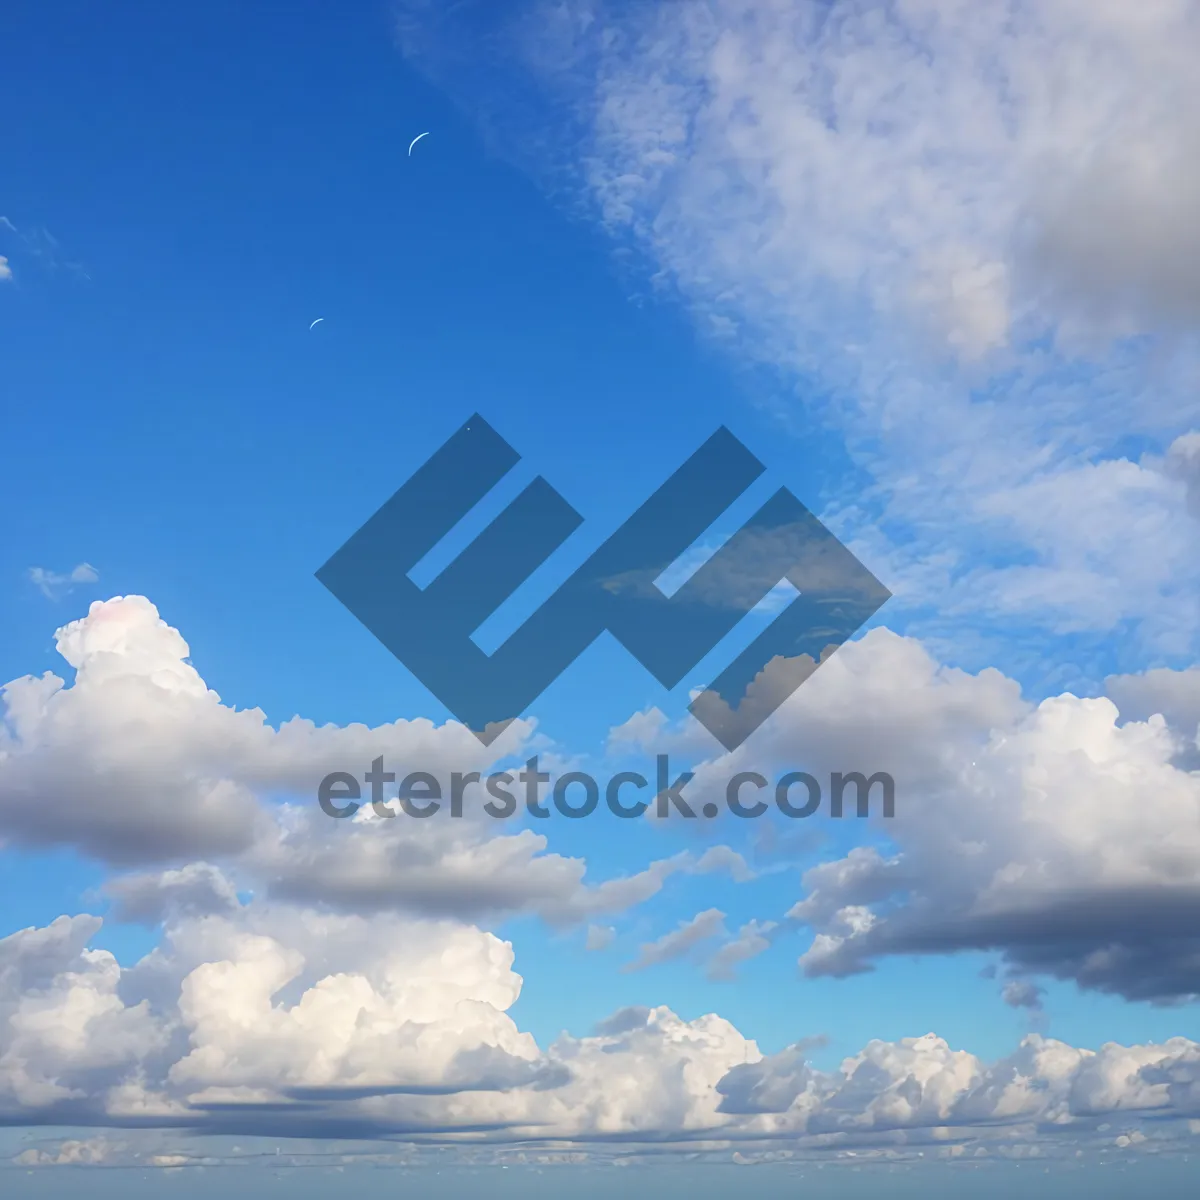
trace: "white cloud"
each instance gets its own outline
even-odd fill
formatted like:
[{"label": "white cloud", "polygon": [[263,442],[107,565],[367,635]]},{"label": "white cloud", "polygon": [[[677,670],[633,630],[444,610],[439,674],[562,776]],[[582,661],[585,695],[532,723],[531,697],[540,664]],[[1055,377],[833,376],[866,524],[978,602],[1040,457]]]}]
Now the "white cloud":
[{"label": "white cloud", "polygon": [[[741,857],[724,846],[662,859],[626,876],[591,882],[585,860],[549,853],[547,836],[484,815],[475,793],[466,796],[462,817],[426,820],[375,816],[367,795],[354,819],[335,821],[316,806],[318,783],[332,771],[361,775],[378,758],[434,774],[448,795],[453,772],[487,771],[501,755],[523,751],[534,726],[516,722],[499,743],[486,750],[463,725],[414,720],[369,729],[362,725],[318,727],[298,716],[274,729],[260,710],[238,710],[221,702],[190,662],[188,645],[145,598],[133,596],[93,603],[87,616],[57,631],[58,650],[76,673],[71,686],[52,674],[17,679],[2,688],[5,721],[0,727],[0,833],[26,845],[69,845],[115,866],[167,868],[118,878],[108,889],[123,913],[138,920],[158,920],[167,910],[229,909],[239,886],[302,902],[330,904],[360,912],[403,909],[423,914],[464,917],[531,911],[564,926],[622,911],[652,898],[674,874],[727,871],[739,881],[752,875]],[[200,858],[208,861],[178,868],[171,864]],[[282,793],[294,802],[268,803]]]},{"label": "white cloud", "polygon": [[241,862],[254,877],[268,879],[274,895],[302,902],[325,902],[364,912],[398,908],[460,916],[489,912],[535,912],[556,924],[569,924],[627,909],[654,897],[673,874],[696,869],[691,855],[683,854],[653,862],[642,870],[595,884],[585,883],[586,861],[547,852],[548,837],[525,829],[509,834],[494,834],[480,821],[473,825],[463,820],[429,821],[419,830],[377,820],[353,823],[336,838],[329,835],[330,819],[311,809],[287,812],[277,825],[247,850]]},{"label": "white cloud", "polygon": [[[57,239],[44,227],[22,230],[6,217],[0,214],[0,227],[13,234],[19,243],[19,250],[51,271],[64,268],[86,279],[88,274],[79,263],[62,258],[61,246]],[[8,259],[0,255],[0,281],[12,278],[8,265]]]},{"label": "white cloud", "polygon": [[[1195,528],[1177,472],[1184,441],[1165,465],[1150,455],[1129,457],[1128,435],[1162,450],[1194,425],[1195,334],[1200,331],[1200,117],[1200,84],[1191,65],[1200,51],[1200,16],[1187,0],[1159,0],[1132,7],[1117,0],[1001,0],[985,5],[955,1],[680,0],[667,6],[547,1],[489,21],[487,38],[474,37],[481,7],[406,4],[399,37],[406,54],[471,109],[499,153],[515,156],[559,198],[570,180],[590,213],[645,263],[654,287],[674,293],[734,353],[778,368],[821,402],[819,413],[771,396],[784,424],[805,431],[816,420],[839,427],[865,479],[832,501],[824,517],[897,595],[888,608],[982,661],[1004,635],[1036,623],[1049,638],[1080,631],[1073,668],[1095,680],[1095,660],[1118,653],[1195,654],[1200,624],[1190,600],[1200,585]],[[515,104],[529,89],[497,85],[507,69],[542,87],[544,105]],[[473,56],[492,55],[488,71],[464,69]],[[1128,636],[1115,648],[1108,633],[1118,622]],[[1157,337],[1150,351],[1131,334]]]},{"label": "white cloud", "polygon": [[[1052,1129],[1046,1148],[1095,1144],[1097,1116],[1120,1113],[1125,1137],[1143,1128],[1147,1137],[1186,1137],[1186,1119],[1200,1096],[1200,1045],[1181,1037],[1160,1045],[1106,1046],[1093,1053],[1030,1034],[1012,1056],[991,1065],[933,1035],[870,1044],[832,1071],[818,1071],[807,1062],[808,1041],[768,1057],[716,1014],[686,1022],[664,1007],[620,1010],[586,1037],[563,1036],[544,1050],[507,1015],[521,988],[510,945],[470,925],[384,916],[365,918],[255,903],[232,915],[172,918],[162,945],[135,967],[123,970],[106,954],[85,949],[99,920],[76,916],[0,939],[0,1113],[8,1123],[174,1128],[244,1136],[418,1139],[462,1146],[459,1133],[471,1130],[475,1145],[558,1141],[606,1154],[649,1141],[691,1152],[702,1148],[823,1155],[858,1146],[890,1146],[898,1152],[965,1137],[998,1150],[1018,1135],[1036,1142],[1038,1124]],[[123,1160],[124,1144],[95,1137],[20,1152],[19,1165]],[[145,1161],[179,1155],[161,1144],[147,1147]],[[221,1160],[215,1156],[186,1155],[187,1164]]]},{"label": "white cloud", "polygon": [[1157,714],[1162,715],[1177,740],[1177,765],[1192,771],[1200,767],[1200,667],[1194,666],[1183,670],[1157,668],[1138,674],[1111,676],[1105,682],[1105,690],[1127,719],[1145,721]]},{"label": "white cloud", "polygon": [[[225,709],[186,660],[189,648],[177,632],[161,621],[150,602],[134,597],[93,604],[88,617],[65,626],[55,635],[59,651],[76,673],[73,686],[50,674],[17,679],[4,686],[5,723],[0,735],[0,820],[8,833],[42,844],[67,841],[111,861],[131,863],[162,856],[228,853],[248,845],[261,818],[245,781],[236,777],[238,760],[258,745],[281,737],[266,727],[261,713]],[[218,769],[218,755],[236,765],[227,775]]]},{"label": "white cloud", "polygon": [[39,567],[31,567],[28,572],[29,578],[48,599],[57,599],[73,590],[76,585],[98,582],[99,578],[97,570],[88,563],[81,563],[67,573],[61,574]]},{"label": "white cloud", "polygon": [[[520,992],[520,979],[511,972],[512,947],[471,927],[428,928],[390,923],[403,940],[403,950],[385,951],[364,962],[344,953],[341,970],[313,970],[315,955],[337,956],[329,941],[367,932],[362,922],[349,917],[336,922],[313,917],[293,929],[291,942],[237,925],[209,923],[203,931],[187,931],[173,939],[174,960],[198,951],[204,958],[181,979],[178,1013],[189,1032],[189,1051],[169,1067],[167,1082],[194,1097],[236,1096],[241,1089],[350,1088],[445,1088],[476,1086],[532,1080],[533,1073],[519,1069],[537,1061],[538,1051],[530,1035],[519,1033],[505,1012]],[[298,985],[296,1003],[280,1009],[275,998],[287,985]],[[389,922],[381,921],[369,932],[387,937]],[[201,936],[202,947],[187,942],[187,933]],[[154,964],[156,972],[172,963]]]},{"label": "white cloud", "polygon": [[[845,975],[869,969],[878,956],[989,948],[1003,954],[1021,974],[1048,974],[1132,998],[1170,1000],[1200,994],[1195,926],[1200,912],[1200,774],[1190,773],[1180,755],[1195,750],[1199,719],[1194,672],[1159,672],[1110,680],[1112,697],[1082,698],[1066,693],[1035,704],[1022,696],[1018,685],[993,668],[974,674],[942,666],[916,641],[879,628],[844,646],[738,751],[697,764],[688,797],[695,807],[709,798],[724,805],[726,782],[741,771],[808,770],[823,787],[822,822],[827,820],[832,772],[889,773],[895,782],[895,817],[885,820],[876,786],[873,825],[860,824],[857,840],[872,842],[806,871],[802,897],[788,915],[814,934],[801,963],[810,975]],[[661,720],[645,717],[624,727],[627,738],[663,729]],[[690,720],[677,737],[688,742]]]},{"label": "white cloud", "polygon": [[[1110,680],[1111,700],[1059,695],[1036,705],[997,670],[970,673],[941,666],[919,642],[877,629],[838,652],[740,751],[699,765],[687,794],[696,809],[739,771],[804,766],[826,780],[833,771],[889,772],[896,784],[896,817],[876,827],[893,849],[864,846],[810,870],[789,919],[809,925],[815,938],[803,961],[808,973],[841,975],[865,969],[880,955],[993,948],[1023,977],[1050,974],[1132,997],[1170,999],[1200,993],[1192,928],[1200,899],[1199,776],[1187,773],[1200,719],[1189,671]],[[318,729],[298,717],[275,731],[260,712],[225,707],[188,661],[188,646],[144,598],[108,600],[58,633],[60,651],[77,672],[71,687],[51,676],[18,680],[4,688],[6,719],[0,757],[0,829],[22,843],[72,845],[110,862],[142,868],[110,882],[107,890],[125,916],[151,923],[189,913],[236,914],[239,892],[369,914],[397,911],[467,920],[528,911],[558,925],[584,924],[648,901],[675,875],[726,871],[736,882],[755,878],[743,858],[725,845],[663,858],[624,877],[591,882],[584,861],[551,853],[545,836],[479,816],[421,822],[374,817],[334,822],[312,803],[317,781],[329,770],[357,769],[377,758],[420,764],[444,777],[453,769],[487,767],[487,754],[462,727],[419,722]],[[714,911],[644,949],[638,966],[686,952],[723,928]],[[721,977],[761,948],[770,931],[752,923],[717,950],[708,968]],[[625,726],[626,737],[695,741],[691,721],[679,736],[650,714]],[[261,797],[292,790],[301,805],[268,805]]]},{"label": "white cloud", "polygon": [[597,3],[562,5],[581,19],[544,21],[540,42],[523,46],[525,63],[572,92],[590,144],[581,155],[601,211],[610,225],[630,228],[693,299],[739,325],[748,320],[789,328],[788,344],[812,318],[813,287],[826,284],[846,302],[862,299],[876,312],[926,326],[967,359],[1009,343],[1014,324],[1150,333],[1173,321],[1194,329],[1200,316],[1200,235],[1193,214],[1200,205],[1200,87],[1190,66],[1200,43],[1200,20],[1187,0],[1157,0],[1133,9],[1117,0],[1013,0],[987,5],[911,0],[885,6],[860,0],[829,7],[783,0],[721,0],[643,9]]},{"label": "white cloud", "polygon": [[[9,264],[9,260],[5,255],[0,255],[0,281],[12,281],[13,275]],[[0,215],[0,227],[7,228],[10,232],[17,233],[16,228],[8,218]]]},{"label": "white cloud", "polygon": [[91,1105],[95,1089],[108,1080],[113,1082],[164,1045],[164,1034],[145,1004],[127,1006],[120,997],[121,969],[111,954],[84,948],[101,924],[98,918],[84,917],[61,917],[46,929],[29,929],[0,940],[0,1099],[0,1109],[31,1112]]},{"label": "white cloud", "polygon": [[75,1165],[93,1165],[103,1163],[116,1151],[122,1147],[119,1143],[115,1145],[104,1137],[83,1140],[75,1139],[65,1139],[53,1150],[42,1150],[32,1147],[17,1154],[12,1161],[19,1167]]}]

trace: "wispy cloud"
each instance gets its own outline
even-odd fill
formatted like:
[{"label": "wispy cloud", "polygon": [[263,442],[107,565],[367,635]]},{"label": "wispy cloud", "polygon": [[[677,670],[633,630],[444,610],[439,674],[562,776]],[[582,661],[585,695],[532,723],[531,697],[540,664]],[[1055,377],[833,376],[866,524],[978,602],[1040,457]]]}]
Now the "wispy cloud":
[{"label": "wispy cloud", "polygon": [[588,925],[585,947],[587,951],[592,952],[605,949],[612,943],[616,935],[616,929],[610,926],[593,925]]},{"label": "wispy cloud", "polygon": [[[593,0],[514,5],[512,19],[488,18],[482,45],[455,13],[482,19],[478,4],[446,12],[411,3],[399,36],[411,59],[477,113],[488,136],[561,197],[569,193],[643,269],[647,290],[676,298],[735,358],[783,371],[796,390],[772,401],[782,421],[802,431],[814,418],[839,427],[860,473],[821,515],[895,593],[888,617],[983,666],[1016,637],[1047,663],[1054,641],[1071,634],[1073,667],[1096,682],[1115,655],[1130,670],[1141,656],[1192,654],[1200,645],[1198,530],[1181,482],[1163,464],[1172,441],[1193,435],[1200,292],[1200,79],[1190,65],[1200,51],[1200,13],[1190,4],[1009,0],[998,5],[730,0],[634,6]],[[492,71],[462,71],[468,53],[491,57]],[[524,89],[496,83],[523,73]]]},{"label": "wispy cloud", "polygon": [[623,968],[624,972],[633,972],[683,957],[704,942],[724,932],[724,913],[714,908],[699,913],[688,921],[681,922],[677,929],[652,942],[641,945],[638,957]]},{"label": "wispy cloud", "polygon": [[[0,281],[11,281],[13,277],[11,268],[9,264],[9,260],[5,255],[0,255]],[[14,233],[17,232],[14,225],[7,217],[0,215],[0,228],[4,228]]]},{"label": "wispy cloud", "polygon": [[62,574],[37,566],[29,568],[28,577],[48,599],[58,599],[70,592],[78,585],[94,583],[99,580],[99,572],[87,562],[78,565],[69,572]]},{"label": "wispy cloud", "polygon": [[[0,227],[9,231],[17,239],[21,253],[35,260],[48,271],[66,270],[86,279],[90,278],[82,264],[64,257],[59,240],[48,230],[43,227],[20,229],[8,217],[0,215]],[[12,273],[6,257],[0,255],[0,279],[12,279]]]},{"label": "wispy cloud", "polygon": [[1042,1007],[1043,988],[1027,980],[1014,979],[1007,981],[1002,990],[1002,996],[1004,1003],[1011,1007],[1040,1011]]},{"label": "wispy cloud", "polygon": [[708,963],[707,974],[710,979],[726,981],[734,979],[737,966],[765,952],[771,945],[770,934],[780,927],[773,921],[762,922],[752,920],[740,928],[737,936],[727,942],[718,949]]}]

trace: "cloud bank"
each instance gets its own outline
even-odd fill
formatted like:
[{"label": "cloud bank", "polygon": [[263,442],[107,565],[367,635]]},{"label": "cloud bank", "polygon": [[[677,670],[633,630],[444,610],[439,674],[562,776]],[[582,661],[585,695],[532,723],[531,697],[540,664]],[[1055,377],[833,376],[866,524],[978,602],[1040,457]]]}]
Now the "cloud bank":
[{"label": "cloud bank", "polygon": [[[713,1014],[687,1022],[665,1008],[622,1010],[585,1037],[563,1036],[544,1050],[507,1015],[522,986],[509,944],[470,925],[387,916],[334,916],[292,906],[247,906],[222,915],[180,917],[168,922],[161,947],[124,971],[108,953],[86,948],[101,922],[87,915],[68,917],[0,939],[0,1119],[7,1123],[178,1130],[251,1136],[436,1141],[454,1145],[571,1144],[599,1150],[649,1143],[685,1148],[814,1153],[866,1147],[902,1154],[932,1145],[949,1154],[1004,1154],[1017,1145],[1111,1143],[1114,1119],[1123,1137],[1185,1139],[1200,1104],[1200,1045],[1182,1037],[1163,1044],[1082,1050],[1032,1034],[1007,1058],[990,1065],[932,1035],[870,1044],[828,1073],[807,1065],[803,1043],[766,1057],[728,1022]],[[80,1142],[63,1161],[98,1161],[94,1143]]]}]

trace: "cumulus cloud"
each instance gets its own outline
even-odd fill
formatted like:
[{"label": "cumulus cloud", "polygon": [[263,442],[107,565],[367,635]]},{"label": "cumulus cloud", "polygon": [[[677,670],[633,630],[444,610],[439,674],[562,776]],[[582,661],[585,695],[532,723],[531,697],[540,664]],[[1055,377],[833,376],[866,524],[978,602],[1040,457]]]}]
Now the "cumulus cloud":
[{"label": "cumulus cloud", "polygon": [[0,1097],[12,1114],[28,1109],[30,1117],[123,1121],[145,1117],[188,1124],[241,1103],[251,1115],[263,1094],[294,1097],[298,1116],[320,1097],[366,1100],[381,1093],[451,1093],[461,1089],[538,1085],[536,1046],[503,1014],[520,992],[520,979],[511,972],[512,948],[473,927],[329,917],[310,912],[254,910],[238,917],[186,917],[169,926],[164,945],[123,974],[109,955],[80,948],[100,924],[94,917],[62,918],[46,930],[25,930],[0,942],[0,961],[6,986]]},{"label": "cumulus cloud", "polygon": [[[1200,901],[1200,776],[1188,772],[1200,718],[1191,671],[1112,677],[1108,697],[1055,696],[1036,704],[998,670],[971,673],[942,666],[919,642],[878,629],[846,645],[738,752],[699,763],[688,792],[694,807],[710,796],[724,806],[724,783],[739,771],[804,766],[822,779],[836,771],[887,772],[896,782],[896,816],[877,825],[878,840],[811,867],[787,923],[809,927],[813,939],[801,962],[808,975],[848,975],[868,969],[881,955],[996,949],[1020,978],[1048,974],[1133,998],[1172,1001],[1199,994],[1194,927]],[[261,712],[226,707],[190,664],[186,642],[140,597],[94,604],[88,617],[60,629],[57,644],[76,674],[71,687],[51,675],[7,684],[0,761],[0,829],[21,843],[69,845],[132,870],[106,885],[119,916],[154,924],[179,914],[235,914],[244,893],[365,914],[395,912],[468,920],[527,911],[560,926],[591,923],[652,899],[673,876],[721,871],[742,882],[755,877],[743,857],[725,845],[671,855],[622,877],[590,882],[585,861],[552,853],[545,834],[506,828],[480,815],[426,822],[376,816],[368,803],[353,819],[334,822],[311,799],[323,774],[383,757],[440,772],[488,766],[488,752],[462,727],[417,721],[379,727],[317,727],[298,718],[274,730]],[[720,979],[770,944],[769,913],[730,937],[715,908],[643,948],[637,968],[693,952],[704,939],[724,935],[707,968]],[[626,736],[693,738],[649,717],[626,727]],[[268,804],[262,797],[292,791],[305,798],[302,804]]]},{"label": "cumulus cloud", "polygon": [[[5,721],[0,731],[0,829],[28,845],[68,844],[115,865],[153,864],[202,857],[236,858],[282,894],[307,895],[371,908],[405,904],[465,911],[562,905],[574,901],[581,912],[622,907],[652,894],[679,864],[663,864],[597,893],[582,886],[584,863],[543,853],[547,840],[529,831],[489,839],[484,817],[443,822],[419,835],[402,821],[352,822],[340,829],[313,805],[320,779],[338,769],[360,774],[379,756],[391,762],[414,762],[441,776],[489,765],[478,741],[460,726],[408,720],[377,728],[318,726],[298,718],[272,729],[261,710],[228,707],[188,661],[188,645],[145,598],[129,596],[92,604],[88,616],[58,630],[58,650],[75,672],[71,686],[52,674],[16,679],[4,687]],[[193,902],[217,880],[190,865],[191,876],[137,877],[114,884],[114,894],[130,911],[149,912],[168,891],[178,902],[190,888]],[[265,793],[302,796],[302,806],[268,808]]]},{"label": "cumulus cloud", "polygon": [[[543,1051],[506,1016],[520,989],[508,945],[466,923],[474,912],[536,911],[554,920],[586,922],[654,894],[674,872],[754,877],[742,856],[725,846],[672,856],[626,878],[586,885],[583,863],[553,855],[531,831],[489,838],[481,822],[445,821],[419,845],[368,806],[351,821],[316,823],[315,807],[268,809],[258,793],[314,782],[322,771],[389,753],[449,766],[458,752],[483,753],[466,731],[422,725],[317,730],[301,721],[273,730],[262,715],[226,708],[188,662],[188,647],[144,599],[100,603],[57,636],[76,681],[25,678],[7,686],[0,816],[20,837],[64,840],[142,868],[112,879],[106,889],[121,917],[166,925],[163,945],[132,969],[87,946],[100,921],[81,915],[0,942],[0,1101],[11,1118],[61,1124],[161,1122],[262,1132],[298,1128],[363,1134],[488,1129],[488,1136],[617,1137],[856,1137],[1011,1118],[1076,1121],[1098,1111],[1177,1112],[1197,1103],[1196,1054],[1192,1044],[1082,1052],[1043,1041],[1023,1043],[1024,1059],[994,1069],[934,1038],[872,1048],[832,1078],[812,1073],[798,1054],[749,1076],[728,1073],[762,1061],[753,1045],[717,1017],[686,1023],[664,1010],[628,1011],[587,1039],[564,1039]],[[1036,705],[998,670],[971,673],[942,666],[917,641],[877,629],[843,648],[742,749],[696,766],[694,801],[741,769],[886,770],[897,780],[897,817],[880,827],[881,840],[811,868],[787,920],[814,933],[802,962],[808,974],[843,975],[868,969],[879,956],[993,948],[1027,984],[1006,997],[1028,1007],[1043,973],[1133,997],[1173,1001],[1197,994],[1195,930],[1200,871],[1197,777],[1182,765],[1198,721],[1190,671],[1112,677],[1107,698],[1054,697]],[[731,937],[714,907],[643,947],[635,969],[691,955],[720,937],[706,968],[718,980],[768,946],[778,925],[752,920]],[[653,714],[627,724],[626,740],[667,735],[698,746]],[[162,860],[212,845],[227,850],[224,862]],[[1071,1084],[1022,1082],[1065,1061]],[[651,1111],[623,1101],[623,1093],[657,1097]],[[199,814],[183,812],[167,798],[200,798]],[[110,849],[149,835],[135,855]]]},{"label": "cumulus cloud", "polygon": [[1200,768],[1200,666],[1180,670],[1157,668],[1137,674],[1110,676],[1105,682],[1105,691],[1127,719],[1146,721],[1157,715],[1162,717],[1176,743],[1176,764],[1191,771]]},{"label": "cumulus cloud", "polygon": [[[581,1],[529,7],[499,43],[558,101],[571,137],[503,137],[545,177],[568,181],[617,239],[630,241],[714,337],[820,384],[874,490],[828,514],[912,612],[935,603],[930,635],[950,641],[970,624],[1041,620],[1052,634],[1096,634],[1117,657],[1112,630],[1136,630],[1158,653],[1185,657],[1196,645],[1198,447],[1190,350],[1156,364],[1130,335],[1193,336],[1200,316],[1198,16],[1184,0],[841,3],[734,0],[633,7]],[[871,1043],[829,1073],[813,1069],[802,1042],[769,1057],[718,1015],[687,1022],[665,1008],[624,1009],[589,1035],[541,1047],[508,1016],[522,986],[509,945],[468,922],[514,911],[585,923],[649,899],[676,872],[754,874],[732,849],[677,855],[599,885],[531,830],[497,834],[474,818],[411,827],[370,811],[334,824],[310,803],[321,776],[384,758],[444,773],[494,762],[464,729],[425,722],[319,728],[225,705],[190,663],[188,646],[144,598],[102,603],[57,634],[73,683],[49,674],[8,683],[0,745],[0,831],[24,845],[66,845],[130,871],[106,887],[119,915],[166,927],[161,946],[131,969],[89,946],[99,919],[73,916],[0,940],[0,1115],[21,1123],[178,1126],[214,1131],[515,1141],[737,1143],[742,1163],[779,1144],[806,1150],[1038,1139],[1044,1129],[1136,1147],[1200,1112],[1200,1048],[1191,1040],[1087,1050],[1031,1034],[1009,1058],[990,1064],[934,1035]],[[808,975],[854,975],[886,956],[992,949],[1008,964],[1007,1002],[1033,1008],[1042,974],[1132,998],[1169,1002],[1200,996],[1200,791],[1196,670],[1112,671],[1103,695],[1030,697],[1001,672],[951,670],[917,640],[878,630],[842,649],[742,750],[700,766],[693,793],[765,763],[887,771],[897,782],[897,815],[867,844],[810,868],[786,922],[812,932],[801,964]],[[706,967],[718,979],[769,946],[776,923],[751,920],[732,936],[714,907],[643,947],[634,969],[686,956],[721,937]],[[423,4],[401,38],[436,73],[442,26],[466,8]],[[692,735],[646,713],[622,731],[633,743],[667,733],[704,755]],[[66,576],[35,567],[29,578],[49,596],[95,577],[84,563]],[[98,1142],[70,1142],[28,1163],[94,1161]]]},{"label": "cumulus cloud", "polygon": [[103,1137],[83,1140],[77,1139],[65,1139],[52,1150],[45,1150],[32,1147],[18,1153],[12,1161],[19,1167],[76,1165],[93,1165],[105,1162],[120,1145],[115,1145]]},{"label": "cumulus cloud", "polygon": [[146,1004],[126,1005],[118,994],[122,971],[111,954],[85,948],[100,926],[99,918],[61,917],[46,928],[21,931],[0,941],[0,1109],[14,1114],[90,1108],[94,1098],[93,1090],[101,1081],[119,1079],[162,1046],[165,1035]]},{"label": "cumulus cloud", "polygon": [[72,687],[53,674],[16,679],[4,686],[5,720],[0,743],[0,818],[8,834],[36,843],[72,842],[87,852],[116,863],[236,851],[251,842],[259,816],[246,781],[219,770],[219,753],[235,764],[248,745],[274,739],[261,714],[224,708],[187,661],[188,646],[147,601],[134,597],[93,604],[88,617],[61,628],[55,636],[59,652],[76,673]]},{"label": "cumulus cloud", "polygon": [[[163,945],[123,973],[109,954],[85,949],[100,924],[94,917],[61,918],[45,930],[24,930],[0,942],[0,1108],[6,1118],[39,1123],[119,1124],[130,1122],[246,1130],[321,1128],[345,1135],[406,1131],[555,1126],[582,1134],[699,1123],[704,1112],[706,1085],[754,1049],[724,1022],[712,1017],[688,1024],[662,1010],[640,1030],[559,1044],[546,1053],[506,1015],[522,989],[510,945],[472,926],[388,917],[338,917],[303,909],[250,907],[232,916],[184,916],[168,924]],[[594,1079],[629,1042],[628,1066],[649,1088],[644,1094],[602,1095]],[[660,1078],[651,1056],[657,1052],[678,1063]]]},{"label": "cumulus cloud", "polygon": [[515,722],[503,742],[487,750],[461,725],[404,720],[372,729],[359,725],[318,727],[298,716],[274,729],[261,710],[239,710],[223,703],[190,662],[188,645],[146,598],[131,596],[93,603],[86,617],[64,626],[56,635],[59,652],[76,673],[70,686],[53,674],[15,679],[3,688],[4,722],[0,729],[0,832],[25,845],[69,845],[117,867],[146,868],[111,882],[108,890],[123,916],[154,922],[169,909],[220,911],[235,905],[237,887],[259,888],[277,897],[368,912],[396,909],[448,916],[533,912],[564,926],[628,909],[654,896],[674,873],[724,871],[741,880],[751,876],[743,858],[725,847],[664,858],[628,875],[595,882],[586,879],[586,861],[549,852],[547,836],[488,818],[473,791],[460,818],[419,821],[376,813],[368,798],[353,819],[334,821],[315,805],[319,782],[330,772],[347,771],[360,778],[377,758],[392,767],[410,763],[438,779],[448,794],[454,772],[488,771],[499,755],[521,752],[534,726]]},{"label": "cumulus cloud", "polygon": [[[820,1154],[856,1146],[911,1147],[969,1138],[979,1146],[1038,1138],[1037,1127],[1055,1130],[1048,1145],[1088,1144],[1102,1116],[1120,1113],[1128,1137],[1147,1119],[1145,1136],[1184,1136],[1200,1092],[1200,1045],[1183,1037],[1158,1045],[1107,1045],[1094,1052],[1030,1034],[1010,1057],[989,1064],[934,1035],[871,1043],[829,1072],[807,1062],[813,1039],[768,1056],[715,1014],[685,1021],[665,1007],[623,1009],[582,1038],[565,1035],[543,1049],[507,1015],[522,988],[509,944],[470,925],[387,916],[337,916],[308,909],[254,903],[233,913],[169,919],[162,944],[131,969],[86,946],[100,922],[82,915],[0,939],[0,1118],[22,1124],[191,1130],[242,1136],[429,1139],[450,1144],[573,1143],[603,1148],[650,1141],[687,1150],[738,1146],[751,1155],[779,1147]],[[124,1145],[102,1137],[21,1151],[20,1165],[109,1161]]]},{"label": "cumulus cloud", "polygon": [[[809,770],[820,783],[835,772],[888,773],[895,780],[895,816],[886,820],[877,798],[872,807],[875,824],[865,843],[805,871],[802,896],[786,915],[813,935],[800,963],[810,976],[844,976],[868,970],[880,956],[996,949],[1020,976],[1046,974],[1131,998],[1170,1002],[1200,995],[1196,922],[1200,914],[1200,779],[1179,756],[1194,749],[1199,716],[1193,672],[1158,672],[1109,680],[1109,696],[1089,698],[1066,693],[1036,703],[1024,697],[1018,684],[992,668],[975,674],[943,666],[918,642],[878,628],[845,646],[738,751],[696,764],[691,799],[723,801],[726,782],[741,771]],[[662,728],[648,719],[626,730]]]}]

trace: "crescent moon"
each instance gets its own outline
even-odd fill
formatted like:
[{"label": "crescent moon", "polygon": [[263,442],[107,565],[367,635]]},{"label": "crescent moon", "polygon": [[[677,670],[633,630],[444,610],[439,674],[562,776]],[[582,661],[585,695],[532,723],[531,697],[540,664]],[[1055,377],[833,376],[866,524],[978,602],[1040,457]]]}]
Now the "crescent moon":
[{"label": "crescent moon", "polygon": [[314,328],[317,323],[321,323],[325,318],[318,318],[309,326],[310,332]]},{"label": "crescent moon", "polygon": [[410,157],[413,148],[419,140],[428,135],[428,131],[421,134],[414,138],[408,149],[408,154]]}]

